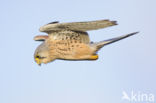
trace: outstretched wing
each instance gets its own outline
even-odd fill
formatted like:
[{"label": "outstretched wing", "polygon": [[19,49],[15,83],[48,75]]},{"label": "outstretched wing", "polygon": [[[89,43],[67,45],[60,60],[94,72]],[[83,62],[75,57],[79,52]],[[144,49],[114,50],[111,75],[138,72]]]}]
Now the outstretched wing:
[{"label": "outstretched wing", "polygon": [[53,22],[41,27],[40,30],[42,32],[47,32],[47,33],[60,30],[65,30],[80,31],[85,32],[91,30],[95,30],[111,26],[116,25],[117,25],[116,21],[102,20],[98,20],[96,21],[80,22],[63,23]]}]

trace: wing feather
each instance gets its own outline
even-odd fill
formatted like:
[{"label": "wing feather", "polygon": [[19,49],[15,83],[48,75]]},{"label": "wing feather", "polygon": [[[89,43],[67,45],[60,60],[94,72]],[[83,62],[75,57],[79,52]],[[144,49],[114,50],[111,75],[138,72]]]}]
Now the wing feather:
[{"label": "wing feather", "polygon": [[46,41],[44,40],[48,39],[48,35],[37,35],[39,36],[35,36],[34,39],[36,41]]},{"label": "wing feather", "polygon": [[68,30],[77,31],[81,31],[85,32],[91,30],[95,30],[108,27],[110,26],[117,25],[116,21],[102,20],[98,20],[96,21],[80,22],[63,23],[57,23],[59,22],[55,23],[51,23],[41,27],[40,30],[42,32],[47,32],[47,33],[60,30]]},{"label": "wing feather", "polygon": [[61,30],[63,31],[59,31],[51,33],[49,35],[50,40],[60,41],[64,41],[68,42],[66,41],[70,42],[77,41],[75,42],[83,43],[87,44],[90,43],[90,40],[88,35],[87,32],[81,32],[75,31],[65,30]]}]

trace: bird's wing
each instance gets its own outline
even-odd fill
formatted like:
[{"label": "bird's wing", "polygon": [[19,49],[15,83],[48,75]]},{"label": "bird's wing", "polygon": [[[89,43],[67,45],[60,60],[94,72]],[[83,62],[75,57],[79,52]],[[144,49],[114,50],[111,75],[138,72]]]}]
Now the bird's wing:
[{"label": "bird's wing", "polygon": [[95,21],[81,22],[62,23],[54,22],[48,24],[41,27],[40,30],[42,32],[47,32],[47,33],[60,30],[68,30],[77,31],[81,31],[85,32],[90,30],[94,30],[103,28],[115,25],[117,25],[116,21],[104,20],[99,20]]},{"label": "bird's wing", "polygon": [[34,39],[36,41],[44,41],[49,38],[48,37],[47,35],[37,35],[39,36],[35,36]]},{"label": "bird's wing", "polygon": [[82,43],[86,43],[86,44],[90,43],[90,40],[88,35],[87,32],[74,31],[68,30],[64,30],[60,31],[56,31],[51,33],[49,33],[49,38],[54,41],[65,41],[63,40],[70,42],[70,43],[73,42]]}]

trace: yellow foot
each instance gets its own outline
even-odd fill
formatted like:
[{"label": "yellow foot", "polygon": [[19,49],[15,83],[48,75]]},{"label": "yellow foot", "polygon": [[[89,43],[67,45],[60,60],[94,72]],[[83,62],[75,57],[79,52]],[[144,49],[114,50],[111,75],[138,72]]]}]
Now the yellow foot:
[{"label": "yellow foot", "polygon": [[98,59],[98,55],[93,55],[88,59],[93,60],[97,60]]}]

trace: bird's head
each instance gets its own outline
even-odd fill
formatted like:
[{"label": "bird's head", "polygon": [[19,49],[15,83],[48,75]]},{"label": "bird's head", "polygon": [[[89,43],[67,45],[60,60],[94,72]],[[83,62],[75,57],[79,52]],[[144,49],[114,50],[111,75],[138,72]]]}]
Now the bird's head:
[{"label": "bird's head", "polygon": [[35,62],[39,65],[41,65],[43,62],[45,64],[51,61],[50,57],[49,56],[49,52],[48,48],[44,42],[42,44],[38,46],[35,52],[34,57]]}]

